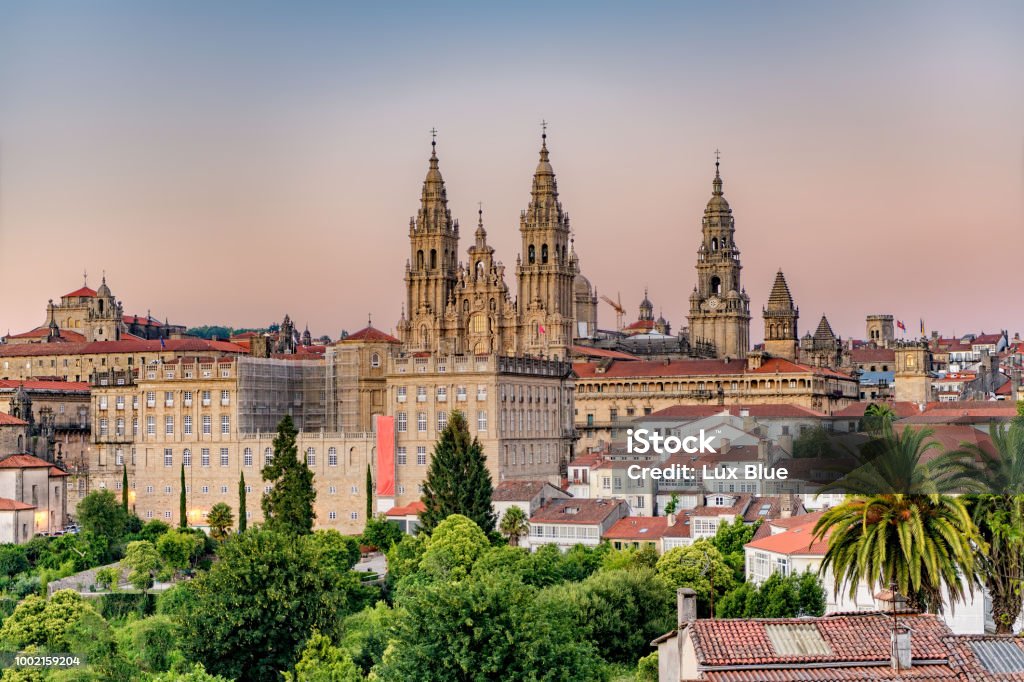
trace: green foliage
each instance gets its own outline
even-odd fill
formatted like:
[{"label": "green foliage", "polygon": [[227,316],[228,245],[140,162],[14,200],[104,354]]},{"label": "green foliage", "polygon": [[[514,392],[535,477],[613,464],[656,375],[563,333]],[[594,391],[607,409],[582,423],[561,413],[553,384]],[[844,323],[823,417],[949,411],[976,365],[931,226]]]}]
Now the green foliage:
[{"label": "green foliage", "polygon": [[333,529],[326,529],[316,531],[308,536],[304,536],[302,540],[315,555],[322,569],[328,570],[337,575],[345,576],[355,565],[361,556],[358,541],[351,537],[345,536]]},{"label": "green foliage", "polygon": [[349,655],[341,649],[333,645],[328,637],[314,630],[306,644],[294,673],[284,672],[285,682],[361,682],[363,677]]},{"label": "green foliage", "polygon": [[581,581],[600,569],[606,555],[614,551],[606,542],[595,548],[579,545],[571,547],[567,552],[563,553],[554,544],[545,544],[530,555],[531,566],[528,574],[524,577],[524,581],[531,585],[542,587],[568,581]]},{"label": "green foliage", "polygon": [[655,568],[659,557],[656,547],[647,542],[643,547],[618,550],[612,549],[605,554],[602,561],[600,570],[605,571],[619,570],[631,568]]},{"label": "green foliage", "polygon": [[396,543],[400,541],[404,535],[402,531],[395,523],[388,521],[386,515],[380,514],[375,517],[369,519],[365,526],[361,539],[363,545],[374,547],[381,551],[386,552]]},{"label": "green foliage", "polygon": [[138,535],[140,540],[147,540],[155,544],[158,540],[160,536],[170,530],[170,525],[158,519],[154,519],[145,523]]},{"label": "green foliage", "polygon": [[158,596],[156,602],[156,614],[171,616],[181,622],[184,618],[196,605],[199,598],[192,582],[183,582],[175,585]]},{"label": "green foliage", "polygon": [[723,596],[716,604],[716,616],[720,618],[788,618],[804,616],[820,616],[824,614],[826,604],[825,593],[815,573],[806,572],[783,577],[775,572],[759,586],[749,583],[743,583]]},{"label": "green foliage", "polygon": [[145,591],[153,585],[153,576],[160,567],[160,558],[155,546],[150,541],[135,541],[128,544],[122,564],[129,569],[128,581],[134,588]]},{"label": "green foliage", "polygon": [[745,554],[744,545],[751,541],[761,522],[760,520],[750,525],[745,524],[741,517],[737,517],[730,523],[721,523],[717,529],[715,535],[709,541],[722,555],[727,564],[733,569],[735,582],[743,581],[745,573]]},{"label": "green foliage", "polygon": [[129,484],[127,472],[127,464],[122,464],[122,488],[121,486],[122,493],[122,507],[126,514],[129,514]]},{"label": "green foliage", "polygon": [[495,530],[495,517],[492,506],[493,487],[482,446],[476,438],[471,438],[465,416],[458,410],[452,412],[448,423],[436,443],[424,486],[422,499],[426,509],[420,514],[420,523],[423,531],[429,534],[449,515],[458,514],[468,517],[487,535]]},{"label": "green foliage", "polygon": [[173,530],[161,535],[156,544],[156,549],[160,559],[166,567],[170,568],[177,574],[193,566],[203,551],[204,543],[202,539],[193,533],[179,530]]},{"label": "green foliage", "polygon": [[544,681],[605,680],[602,664],[593,645],[576,637],[563,611],[549,608],[536,599],[536,590],[515,579],[490,573],[480,573],[455,582],[429,582],[413,590],[401,591],[395,603],[407,612],[398,622],[396,635],[375,672],[381,682],[447,682],[451,680],[487,679]]},{"label": "green foliage", "polygon": [[36,595],[27,596],[17,607],[12,615],[5,620],[0,628],[0,642],[19,649],[31,646],[38,646],[50,651],[69,651],[68,635],[71,628],[89,614],[94,615],[102,620],[94,608],[79,595],[71,590],[61,590],[54,593],[49,599]]},{"label": "green foliage", "polygon": [[104,595],[97,600],[97,607],[103,617],[108,620],[117,621],[133,617],[144,617],[152,613],[155,603],[154,595],[149,593],[129,592],[118,591]]},{"label": "green foliage", "polygon": [[365,482],[366,496],[366,502],[365,517],[368,521],[374,517],[373,512],[373,480],[371,466],[368,462],[366,469],[366,478]]},{"label": "green foliage", "polygon": [[134,663],[143,670],[149,672],[162,672],[168,670],[175,659],[179,645],[180,625],[168,616],[157,615],[130,623],[126,627],[126,635],[130,643],[131,652],[134,657]]},{"label": "green foliage", "polygon": [[638,662],[635,676],[636,682],[658,682],[659,669],[658,664],[658,652],[656,651],[638,660]]},{"label": "green foliage", "polygon": [[663,554],[656,564],[656,572],[665,579],[673,590],[682,587],[688,587],[696,591],[698,599],[698,609],[704,613],[710,613],[710,605],[713,580],[715,596],[723,594],[733,586],[735,580],[733,571],[716,547],[706,540],[699,540],[686,547],[676,547]]},{"label": "green foliage", "polygon": [[387,552],[388,579],[389,583],[393,584],[419,570],[419,565],[426,548],[426,536],[421,534],[416,536],[406,535]]},{"label": "green foliage", "polygon": [[822,425],[818,425],[804,431],[793,441],[793,457],[798,458],[812,458],[827,457],[834,451],[828,431]]},{"label": "green foliage", "polygon": [[528,535],[530,526],[526,515],[522,508],[517,505],[512,505],[507,509],[500,522],[499,529],[502,534],[507,537],[510,545],[514,546],[518,546],[520,538]]},{"label": "green foliage", "polygon": [[666,515],[675,513],[679,509],[680,499],[678,493],[672,493],[669,501],[666,505],[664,511]]},{"label": "green foliage", "polygon": [[10,544],[0,545],[0,576],[13,576],[19,573],[29,570],[30,566],[25,549],[18,545]]},{"label": "green foliage", "polygon": [[179,528],[184,529],[188,527],[187,510],[186,484],[184,462],[183,460],[180,469],[179,507]]},{"label": "green foliage", "polygon": [[425,550],[420,565],[421,569],[435,577],[446,577],[457,579],[468,574],[476,560],[490,547],[489,541],[482,529],[468,517],[453,513],[438,524],[433,533],[427,540]]},{"label": "green foliage", "polygon": [[[203,325],[189,328],[186,333],[189,335],[209,340],[215,337],[222,340],[226,340],[236,333],[232,327],[221,325]],[[239,329],[238,334],[246,330]]]},{"label": "green foliage", "polygon": [[116,590],[121,576],[120,568],[115,566],[110,566],[100,569],[96,573],[96,583],[103,589],[107,589]]},{"label": "green foliage", "polygon": [[517,577],[525,582],[531,571],[532,564],[530,552],[526,549],[507,545],[499,545],[490,548],[482,554],[473,566],[473,573],[492,572],[511,577]]},{"label": "green foliage", "polygon": [[673,627],[674,593],[666,581],[649,568],[636,568],[596,573],[580,583],[568,583],[547,588],[541,593],[540,602],[548,604],[551,610],[563,610],[572,623],[572,630],[592,642],[606,660],[612,662],[633,662],[650,650],[650,641]]},{"label": "green foliage", "polygon": [[233,513],[231,509],[226,503],[218,502],[212,506],[207,515],[207,523],[210,528],[211,535],[214,539],[221,540],[225,539],[228,534],[228,529],[232,527],[234,523]]},{"label": "green foliage", "polygon": [[882,433],[893,421],[896,417],[895,413],[890,405],[883,403],[873,403],[868,405],[860,422],[859,427],[860,431],[875,434]]},{"label": "green foliage", "polygon": [[285,416],[280,422],[277,435],[274,440],[274,458],[262,471],[262,478],[273,485],[270,492],[263,494],[262,507],[265,521],[263,526],[268,530],[294,535],[303,535],[311,532],[315,514],[312,508],[317,494],[313,484],[313,473],[306,464],[305,458],[300,458],[296,446],[297,431],[290,416]]},{"label": "green foliage", "polygon": [[350,575],[342,579],[333,572],[322,570],[318,556],[308,544],[293,536],[260,529],[251,529],[245,533],[232,537],[218,548],[218,558],[209,571],[192,581],[195,597],[181,622],[186,625],[182,648],[190,660],[202,662],[209,671],[229,677],[259,682],[279,679],[277,671],[287,669],[297,658],[302,644],[310,631],[317,628],[329,637],[337,636],[341,618],[352,610],[351,602],[360,589],[357,580]]},{"label": "green foliage", "polygon": [[199,663],[195,663],[191,668],[184,672],[167,672],[156,675],[149,678],[150,682],[232,682],[228,678],[218,675],[213,675],[207,672],[204,666]]},{"label": "green foliage", "polygon": [[246,486],[244,476],[244,472],[241,472],[238,487],[239,505],[238,528],[239,533],[245,532],[247,528],[247,497]]},{"label": "green foliage", "polygon": [[393,637],[399,622],[404,615],[404,611],[390,608],[383,601],[347,617],[342,624],[343,635],[340,644],[364,674],[368,674],[373,666],[380,663],[389,642]]},{"label": "green foliage", "polygon": [[104,489],[91,492],[80,501],[77,506],[77,515],[83,530],[93,534],[98,541],[102,555],[104,561],[112,557],[114,548],[124,537],[128,529],[128,514],[118,501],[112,491]]}]

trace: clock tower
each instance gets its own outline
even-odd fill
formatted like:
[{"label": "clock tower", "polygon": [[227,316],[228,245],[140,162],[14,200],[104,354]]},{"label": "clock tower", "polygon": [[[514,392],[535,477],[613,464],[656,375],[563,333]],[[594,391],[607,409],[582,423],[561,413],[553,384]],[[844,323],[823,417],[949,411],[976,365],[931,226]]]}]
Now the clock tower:
[{"label": "clock tower", "polygon": [[735,224],[731,209],[723,194],[718,158],[716,153],[716,171],[713,183],[713,193],[706,207],[702,221],[702,239],[697,258],[697,283],[690,297],[689,330],[691,346],[701,341],[713,343],[716,357],[743,358],[748,354],[750,320],[749,299],[740,282],[740,253],[734,242]]}]

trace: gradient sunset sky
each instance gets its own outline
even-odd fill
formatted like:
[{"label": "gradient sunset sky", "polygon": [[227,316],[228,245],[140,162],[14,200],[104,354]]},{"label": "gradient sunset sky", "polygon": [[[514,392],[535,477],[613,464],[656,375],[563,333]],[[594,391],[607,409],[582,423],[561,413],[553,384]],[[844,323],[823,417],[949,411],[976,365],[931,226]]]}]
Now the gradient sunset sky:
[{"label": "gradient sunset sky", "polygon": [[[620,295],[633,318],[646,285],[656,307],[678,328],[685,323],[703,208],[710,194],[715,148],[721,149],[725,191],[734,211],[755,340],[762,338],[761,312],[777,269],[783,268],[801,313],[800,333],[814,329],[823,311],[841,335],[863,337],[866,313],[892,313],[916,333],[920,318],[945,334],[1024,328],[1024,3],[859,2],[855,3],[243,3],[171,2],[1,3],[0,10],[0,335],[41,325],[47,301],[80,286],[84,269],[95,288],[102,272],[128,313],[152,313],[185,324],[264,325],[287,314],[317,334],[357,330],[372,312],[375,327],[392,330],[401,310],[409,217],[416,212],[434,125],[452,213],[461,220],[463,255],[470,244],[480,201],[486,226],[513,288],[520,211],[526,207],[544,118],[563,205],[572,218],[581,266],[601,294]],[[601,326],[614,326],[613,311],[601,303]]]}]

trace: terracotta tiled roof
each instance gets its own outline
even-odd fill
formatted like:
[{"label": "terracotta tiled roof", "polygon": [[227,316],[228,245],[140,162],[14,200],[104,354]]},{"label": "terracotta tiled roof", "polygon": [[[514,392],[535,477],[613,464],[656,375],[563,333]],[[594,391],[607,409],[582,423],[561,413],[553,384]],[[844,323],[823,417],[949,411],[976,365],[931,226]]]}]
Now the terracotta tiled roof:
[{"label": "terracotta tiled roof", "polygon": [[782,358],[770,358],[764,361],[760,367],[753,371],[753,373],[810,373],[837,378],[841,378],[850,379],[849,375],[838,371],[822,367],[812,367],[808,365],[793,362]]},{"label": "terracotta tiled roof", "polygon": [[645,540],[654,541],[661,537],[667,528],[668,517],[660,516],[658,517],[626,517],[619,520],[614,524],[602,535],[602,539],[617,540]]},{"label": "terracotta tiled roof", "polygon": [[71,297],[95,297],[97,292],[94,290],[86,286],[82,287],[64,295],[62,298]]},{"label": "terracotta tiled roof", "polygon": [[40,468],[44,467],[48,468],[52,466],[50,463],[31,455],[25,454],[15,454],[0,460],[0,468]]},{"label": "terracotta tiled roof", "polygon": [[390,517],[395,517],[417,515],[425,511],[425,504],[420,501],[415,501],[404,506],[394,507],[385,514]]},{"label": "terracotta tiled roof", "polygon": [[789,555],[812,556],[824,556],[828,546],[828,539],[815,540],[813,530],[821,514],[808,514],[784,520],[770,522],[772,526],[777,527],[779,522],[784,521],[790,522],[783,532],[773,534],[753,540],[744,546],[748,548],[780,554]]},{"label": "terracotta tiled roof", "polygon": [[214,351],[243,354],[247,351],[236,344],[224,341],[213,341],[191,337],[179,339],[165,339],[162,345],[160,340],[134,340],[102,341],[83,343],[45,344],[16,344],[0,346],[0,357],[63,355],[78,355],[128,353],[191,352]]},{"label": "terracotta tiled roof", "polygon": [[49,472],[49,477],[62,477],[69,476],[70,474],[54,466],[51,466]]},{"label": "terracotta tiled roof", "polygon": [[924,454],[922,461],[927,461],[933,459],[946,452],[958,449],[964,444],[978,446],[990,454],[995,454],[995,450],[989,434],[967,425],[932,424],[926,425],[912,424],[901,422],[893,426],[897,433],[902,433],[907,427],[917,429],[926,428],[933,433],[926,442],[938,442],[940,447]]},{"label": "terracotta tiled roof", "polygon": [[[919,404],[912,402],[894,402],[880,403],[886,405],[892,409],[898,419],[918,414],[920,411]],[[834,412],[831,417],[847,418],[852,417],[859,418],[863,416],[868,406],[872,404],[871,402],[854,402],[841,410]]]},{"label": "terracotta tiled roof", "polygon": [[493,490],[492,501],[529,501],[543,490],[547,482],[542,480],[507,480],[502,482]]},{"label": "terracotta tiled roof", "polygon": [[944,640],[951,652],[954,665],[964,674],[964,679],[992,682],[1024,682],[1024,667],[1021,663],[1024,658],[1024,638],[1007,635],[962,635],[949,637]]},{"label": "terracotta tiled roof", "polygon": [[662,537],[679,538],[691,538],[692,534],[688,510],[676,514],[675,523],[667,526]]},{"label": "terracotta tiled roof", "polygon": [[600,464],[603,459],[603,454],[596,452],[582,454],[576,457],[569,463],[568,467],[588,467],[592,468]]},{"label": "terracotta tiled roof", "polygon": [[122,318],[123,323],[128,324],[139,324],[145,326],[161,327],[165,325],[156,318],[136,315],[123,315]]},{"label": "terracotta tiled roof", "polygon": [[0,426],[28,426],[27,422],[19,418],[9,415],[9,414],[0,412]]},{"label": "terracotta tiled roof", "polygon": [[0,498],[0,511],[15,511],[35,509],[35,506],[15,500],[7,498]]},{"label": "terracotta tiled roof", "polygon": [[615,378],[681,376],[693,376],[731,374],[739,375],[744,373],[746,366],[746,360],[732,359],[728,361],[722,360],[681,360],[668,363],[661,361],[615,361],[602,372],[597,371],[602,365],[597,363],[583,362],[573,363],[573,368],[579,378],[584,379],[599,377]]},{"label": "terracotta tiled roof", "polygon": [[587,346],[575,345],[571,347],[574,355],[598,358],[607,358],[631,361],[640,359],[637,356],[624,352]]},{"label": "terracotta tiled roof", "polygon": [[728,412],[731,416],[740,416],[741,411],[746,410],[751,417],[758,418],[788,418],[807,417],[822,418],[826,416],[824,413],[802,406],[790,404],[754,404],[750,405],[677,405],[662,409],[639,419],[671,419],[688,418],[699,419]]},{"label": "terracotta tiled roof", "polygon": [[972,343],[974,345],[993,345],[998,344],[1002,337],[1002,333],[993,333],[991,334],[982,334],[976,337]]},{"label": "terracotta tiled roof", "polygon": [[894,349],[864,347],[852,350],[850,355],[852,362],[895,362],[895,353]]},{"label": "terracotta tiled roof", "polygon": [[654,328],[654,320],[638,320],[626,326],[625,329],[630,330],[649,330]]},{"label": "terracotta tiled roof", "polygon": [[[9,335],[4,338],[11,339],[19,339],[48,338],[50,331],[48,326],[41,326],[26,332]],[[59,338],[63,341],[70,342],[83,342],[87,339],[83,334],[70,330],[61,329],[58,333]]]},{"label": "terracotta tiled roof", "polygon": [[383,342],[397,344],[402,342],[393,336],[377,329],[371,326],[369,326],[351,334],[341,341],[343,342],[352,341],[377,342]]},{"label": "terracotta tiled roof", "polygon": [[584,525],[596,525],[601,523],[622,506],[626,505],[626,501],[619,499],[560,499],[551,501],[536,511],[530,519],[530,523],[550,523]]},{"label": "terracotta tiled roof", "polygon": [[20,386],[29,391],[44,391],[73,392],[90,393],[90,385],[85,382],[72,382],[53,380],[0,380],[0,390],[7,389],[13,389]]}]

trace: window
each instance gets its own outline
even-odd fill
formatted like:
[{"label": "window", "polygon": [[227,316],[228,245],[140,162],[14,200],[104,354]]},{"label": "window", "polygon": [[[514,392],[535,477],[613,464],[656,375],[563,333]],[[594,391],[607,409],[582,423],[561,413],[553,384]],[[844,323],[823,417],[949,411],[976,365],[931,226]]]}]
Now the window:
[{"label": "window", "polygon": [[427,414],[424,412],[419,412],[417,415],[417,432],[427,432]]},{"label": "window", "polygon": [[124,464],[123,450],[120,448],[115,449],[115,459],[116,465],[121,466]]},{"label": "window", "polygon": [[201,467],[210,467],[210,448],[201,448]]},{"label": "window", "polygon": [[201,391],[201,402],[203,406],[209,406],[211,403],[211,391],[207,390]]},{"label": "window", "polygon": [[193,391],[185,391],[183,394],[183,404],[187,407],[192,405],[193,399]]},{"label": "window", "polygon": [[191,451],[188,447],[183,450],[182,460],[183,466],[187,467],[191,467],[192,462],[191,461]]},{"label": "window", "polygon": [[396,453],[397,460],[397,464],[401,465],[405,465],[407,462],[407,450],[405,446],[401,446],[397,448],[397,455]]},{"label": "window", "polygon": [[171,449],[167,448],[164,451],[164,466],[169,467],[173,466],[173,454]]},{"label": "window", "polygon": [[407,389],[404,385],[397,388],[397,401],[401,403],[406,402],[407,393]]},{"label": "window", "polygon": [[458,386],[456,390],[457,401],[462,402],[466,401],[467,397],[467,392],[465,386]]},{"label": "window", "polygon": [[165,395],[164,400],[166,407],[173,407],[174,403],[174,393],[171,391],[165,391]]},{"label": "window", "polygon": [[426,446],[417,446],[417,465],[421,466],[426,465]]},{"label": "window", "polygon": [[222,487],[221,485],[220,491],[222,494],[226,494],[228,491],[228,486],[224,485]]},{"label": "window", "polygon": [[100,410],[108,410],[108,400],[107,396],[100,396],[98,401]]},{"label": "window", "polygon": [[338,465],[337,449],[333,446],[328,449],[328,466],[334,467]]},{"label": "window", "polygon": [[243,451],[243,465],[246,467],[253,467],[253,453],[251,448],[247,447]]},{"label": "window", "polygon": [[125,410],[125,401],[124,396],[120,395],[115,397],[116,410]]},{"label": "window", "polygon": [[183,431],[185,435],[192,435],[193,432],[192,427],[192,415],[185,415],[183,418]]},{"label": "window", "polygon": [[426,402],[426,387],[420,385],[417,389],[417,402]]},{"label": "window", "polygon": [[202,433],[205,435],[210,435],[212,432],[212,417],[209,415],[203,415],[202,420]]},{"label": "window", "polygon": [[306,451],[306,462],[308,467],[314,467],[316,464],[316,450],[312,447],[308,447]]},{"label": "window", "polygon": [[139,421],[138,417],[133,417],[132,422],[132,435],[135,436],[139,435]]},{"label": "window", "polygon": [[150,494],[152,494],[154,491],[154,486],[151,485],[147,485],[146,488],[146,492]]},{"label": "window", "polygon": [[487,386],[482,384],[477,386],[477,401],[485,401],[487,398]]},{"label": "window", "polygon": [[221,415],[221,432],[224,436],[230,434],[230,415]]},{"label": "window", "polygon": [[210,493],[209,492],[209,486],[204,485],[204,486],[201,487],[201,493],[206,494]]},{"label": "window", "polygon": [[101,436],[108,436],[108,418],[100,418],[99,423],[99,432]]},{"label": "window", "polygon": [[407,432],[407,412],[398,412],[396,416],[397,427],[397,431],[401,433]]},{"label": "window", "polygon": [[353,520],[358,520],[358,512],[351,512],[350,515],[350,519]]},{"label": "window", "polygon": [[229,452],[228,448],[220,448],[220,466],[225,467],[229,466]]},{"label": "window", "polygon": [[437,429],[439,432],[442,431],[446,428],[448,420],[448,416],[447,412],[443,411],[439,411],[437,414]]},{"label": "window", "polygon": [[372,353],[370,364],[372,368],[379,368],[381,364],[380,355],[377,353]]},{"label": "window", "polygon": [[329,486],[328,490],[329,494],[336,494],[337,490],[336,486],[331,485],[333,486]]},{"label": "window", "polygon": [[478,411],[477,420],[477,427],[478,431],[486,432],[488,427],[487,412],[482,410]]},{"label": "window", "polygon": [[146,518],[151,519],[153,518],[153,511],[149,510],[148,510],[145,512]]},{"label": "window", "polygon": [[337,516],[337,512],[335,511],[329,511],[328,516],[329,520],[336,520]]},{"label": "window", "polygon": [[154,436],[156,432],[155,421],[155,416],[149,415],[151,416],[147,416],[147,435]]},{"label": "window", "polygon": [[266,447],[264,453],[264,467],[272,463],[274,455],[272,448]]},{"label": "window", "polygon": [[165,435],[173,435],[174,431],[174,417],[169,415],[165,417]]},{"label": "window", "polygon": [[358,486],[356,485],[352,485],[351,488],[351,494],[356,495],[358,494]]},{"label": "window", "polygon": [[442,402],[447,402],[447,386],[438,386],[437,389],[437,401]]}]

